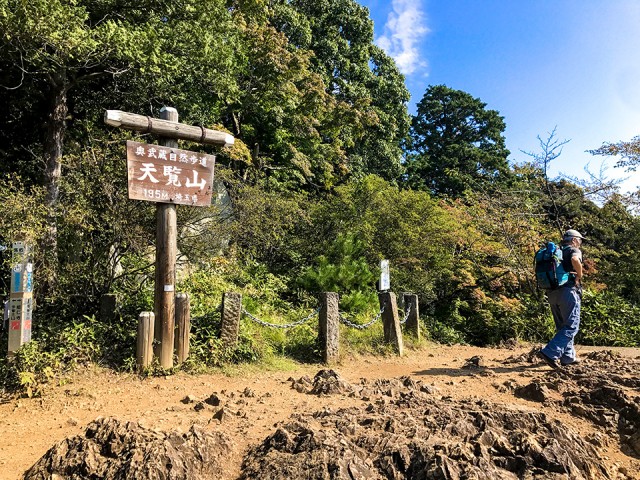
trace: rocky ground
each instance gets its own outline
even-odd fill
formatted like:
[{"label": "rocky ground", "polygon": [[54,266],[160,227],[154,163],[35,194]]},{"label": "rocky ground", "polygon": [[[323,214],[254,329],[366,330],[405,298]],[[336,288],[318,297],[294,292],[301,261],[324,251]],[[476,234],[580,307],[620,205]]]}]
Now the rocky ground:
[{"label": "rocky ground", "polygon": [[141,479],[159,478],[176,479],[405,479],[640,479],[640,350],[580,348],[582,363],[556,371],[537,361],[532,345],[500,349],[433,346],[401,358],[349,357],[330,370],[320,365],[299,365],[292,371],[243,373],[142,379],[98,369],[81,373],[68,384],[49,388],[41,399],[7,399],[0,406],[0,478]]}]

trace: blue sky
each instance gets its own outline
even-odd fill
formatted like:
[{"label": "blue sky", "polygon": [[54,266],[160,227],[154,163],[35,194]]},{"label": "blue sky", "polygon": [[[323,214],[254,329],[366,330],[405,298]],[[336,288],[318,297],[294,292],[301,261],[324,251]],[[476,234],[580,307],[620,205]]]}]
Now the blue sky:
[{"label": "blue sky", "polygon": [[613,167],[615,160],[590,155],[585,150],[599,147],[603,142],[629,140],[640,134],[640,0],[360,0],[370,11],[375,27],[376,43],[395,59],[407,79],[407,85],[411,93],[410,111],[415,114],[415,105],[422,97],[427,86],[441,84],[465,91],[485,102],[488,108],[498,110],[507,123],[506,137],[512,161],[523,161],[529,158],[520,151],[539,152],[538,135],[544,139],[557,126],[557,138],[570,140],[552,166],[552,174],[564,173],[585,178],[584,166],[589,162],[591,171],[598,174],[603,161],[610,177],[632,176],[623,186],[626,191],[640,186],[640,173],[629,174]]}]

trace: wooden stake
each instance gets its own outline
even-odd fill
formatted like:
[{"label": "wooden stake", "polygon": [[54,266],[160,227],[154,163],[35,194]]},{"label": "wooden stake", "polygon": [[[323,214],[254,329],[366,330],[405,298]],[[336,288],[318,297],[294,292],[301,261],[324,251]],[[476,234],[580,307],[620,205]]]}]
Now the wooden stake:
[{"label": "wooden stake", "polygon": [[[173,367],[174,332],[175,328],[175,267],[177,251],[177,232],[176,205],[163,203],[156,203],[157,220],[156,239],[156,269],[154,302],[155,318],[155,336],[158,343],[155,354],[159,357],[161,367],[168,369]],[[160,113],[162,119],[172,122],[178,123],[178,112],[173,108],[164,106]],[[177,141],[163,137],[158,144],[172,148],[177,148]]]},{"label": "wooden stake", "polygon": [[139,319],[137,335],[137,348],[136,363],[139,371],[150,366],[152,361],[153,355],[154,322],[154,312],[143,312],[139,314]]},{"label": "wooden stake", "polygon": [[190,303],[188,294],[184,293],[178,293],[176,296],[175,313],[177,330],[175,340],[175,346],[177,354],[177,359],[178,363],[182,363],[189,357],[190,337]]}]

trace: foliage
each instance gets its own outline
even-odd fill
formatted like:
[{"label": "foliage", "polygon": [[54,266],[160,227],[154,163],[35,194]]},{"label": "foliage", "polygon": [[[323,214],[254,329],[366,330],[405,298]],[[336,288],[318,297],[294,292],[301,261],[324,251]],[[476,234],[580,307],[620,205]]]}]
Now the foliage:
[{"label": "foliage", "polygon": [[637,136],[629,141],[622,141],[615,143],[606,142],[598,149],[589,150],[589,153],[594,155],[617,156],[622,157],[616,162],[616,167],[625,168],[629,171],[635,171],[639,163],[640,165],[640,136]]},{"label": "foliage", "polygon": [[640,346],[640,306],[636,303],[632,303],[614,293],[606,291],[602,292],[586,291],[583,296],[581,308],[581,327],[578,339],[580,343],[590,345],[603,345],[636,347]]},{"label": "foliage", "polygon": [[439,195],[459,197],[468,189],[487,188],[491,185],[505,183],[510,174],[507,158],[509,152],[506,147],[503,133],[506,127],[503,119],[496,110],[486,110],[486,104],[464,92],[439,85],[428,87],[417,107],[417,113],[413,120],[410,135],[409,154],[407,158],[407,183],[410,187],[427,190]]},{"label": "foliage", "polygon": [[363,255],[364,244],[352,235],[340,233],[326,255],[321,255],[317,260],[317,267],[309,267],[303,274],[300,280],[302,287],[308,290],[316,292],[335,292],[339,294],[342,308],[349,312],[369,310],[371,305],[376,303],[376,290],[372,288],[376,280],[376,275],[372,273]]},{"label": "foliage", "polygon": [[396,180],[402,171],[400,143],[406,134],[409,124],[406,104],[410,98],[404,82],[404,78],[391,58],[373,43],[373,24],[367,9],[353,0],[322,1],[310,0],[296,0],[289,2],[280,0],[275,3],[272,22],[285,33],[293,44],[312,51],[313,70],[321,75],[326,92],[335,99],[336,107],[332,119],[320,128],[322,136],[332,138],[332,144],[341,146],[345,155],[347,172],[357,177],[370,173],[374,173],[388,180]]},{"label": "foliage", "polygon": [[6,358],[2,359],[3,365],[0,369],[1,383],[7,389],[18,391],[28,396],[41,395],[43,388],[54,380],[62,381],[65,374],[80,365],[87,365],[97,363],[119,368],[128,363],[128,359],[133,357],[135,345],[135,324],[127,323],[121,320],[114,324],[108,325],[98,321],[93,317],[85,317],[60,328],[56,325],[41,327],[36,334],[39,339],[25,344],[17,351],[12,359]]}]

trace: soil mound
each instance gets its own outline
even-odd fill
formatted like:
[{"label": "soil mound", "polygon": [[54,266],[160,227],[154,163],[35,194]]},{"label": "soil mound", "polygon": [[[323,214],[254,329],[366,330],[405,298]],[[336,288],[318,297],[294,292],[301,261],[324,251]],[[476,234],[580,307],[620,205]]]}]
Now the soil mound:
[{"label": "soil mound", "polygon": [[222,467],[232,450],[232,443],[223,433],[210,433],[195,425],[186,434],[157,432],[145,428],[134,422],[122,422],[114,418],[99,418],[87,426],[84,435],[69,438],[60,442],[53,447],[25,473],[24,480],[60,479],[79,480],[105,478],[116,480],[169,479],[174,480],[195,480],[221,477],[224,472]]},{"label": "soil mound", "polygon": [[354,407],[333,412],[329,409],[312,414],[298,414],[282,424],[260,445],[250,450],[244,459],[242,479],[289,479],[293,478],[350,480],[371,479],[432,479],[455,480],[470,478],[481,480],[498,479],[554,479],[597,480],[617,478],[597,460],[599,456],[595,448],[566,426],[541,414],[512,409],[483,402],[438,400],[409,385],[390,400],[376,402],[360,408]]}]

